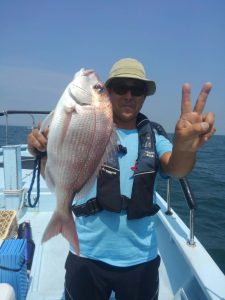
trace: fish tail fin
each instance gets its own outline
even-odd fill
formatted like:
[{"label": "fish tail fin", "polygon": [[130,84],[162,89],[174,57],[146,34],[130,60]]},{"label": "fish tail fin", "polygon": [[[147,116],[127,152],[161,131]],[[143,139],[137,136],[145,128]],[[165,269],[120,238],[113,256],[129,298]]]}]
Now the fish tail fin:
[{"label": "fish tail fin", "polygon": [[44,232],[41,243],[42,242],[43,243],[47,241],[60,233],[70,242],[74,249],[77,255],[79,255],[79,251],[80,251],[79,247],[78,234],[77,236],[76,226],[71,212],[69,218],[63,218],[58,212],[54,212],[54,213]]}]

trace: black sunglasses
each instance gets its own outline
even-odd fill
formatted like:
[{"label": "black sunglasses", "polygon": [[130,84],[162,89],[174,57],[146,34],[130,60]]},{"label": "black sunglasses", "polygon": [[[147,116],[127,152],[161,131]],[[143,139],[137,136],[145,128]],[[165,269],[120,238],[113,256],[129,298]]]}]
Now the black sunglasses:
[{"label": "black sunglasses", "polygon": [[143,85],[136,85],[138,84],[133,85],[129,85],[125,83],[121,82],[119,84],[119,82],[117,83],[112,83],[110,86],[110,88],[112,88],[116,94],[121,95],[122,95],[126,94],[129,90],[133,96],[141,96],[146,94],[146,87],[143,83]]}]

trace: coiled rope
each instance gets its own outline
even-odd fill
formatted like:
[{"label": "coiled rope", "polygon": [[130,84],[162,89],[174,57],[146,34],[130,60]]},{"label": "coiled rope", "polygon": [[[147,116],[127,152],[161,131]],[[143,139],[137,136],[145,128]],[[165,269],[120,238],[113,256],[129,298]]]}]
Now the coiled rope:
[{"label": "coiled rope", "polygon": [[[41,163],[41,159],[47,155],[47,152],[39,152],[39,153],[36,157],[34,163],[34,167],[30,187],[27,193],[28,197],[28,203],[30,207],[34,208],[37,204],[39,200],[40,196],[40,179]],[[34,198],[34,202],[32,203],[31,197],[31,193],[33,188],[36,177],[37,174],[37,193],[35,197]]]}]

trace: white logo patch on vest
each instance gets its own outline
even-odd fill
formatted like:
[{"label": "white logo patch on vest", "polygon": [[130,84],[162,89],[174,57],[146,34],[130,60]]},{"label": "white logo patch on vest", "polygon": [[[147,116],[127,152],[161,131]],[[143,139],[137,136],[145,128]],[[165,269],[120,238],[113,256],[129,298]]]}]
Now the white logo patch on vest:
[{"label": "white logo patch on vest", "polygon": [[155,156],[155,152],[147,151],[147,149],[144,153],[144,156],[152,158],[156,157]]}]

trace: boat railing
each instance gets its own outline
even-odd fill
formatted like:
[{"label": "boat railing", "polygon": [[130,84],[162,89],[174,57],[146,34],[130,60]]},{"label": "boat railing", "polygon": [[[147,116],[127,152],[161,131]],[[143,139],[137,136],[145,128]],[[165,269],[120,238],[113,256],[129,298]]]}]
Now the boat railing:
[{"label": "boat railing", "polygon": [[37,115],[44,114],[49,114],[50,112],[51,111],[46,111],[22,110],[8,110],[0,112],[0,117],[3,116],[5,117],[5,143],[7,146],[8,142],[8,125],[9,127],[8,116],[11,115],[18,115],[20,114],[25,115],[29,115],[32,119],[32,126],[35,127],[36,127],[36,123],[35,120],[34,115],[39,114]]},{"label": "boat railing", "polygon": [[[185,177],[179,179],[179,182],[181,186],[185,199],[189,208],[190,213],[189,222],[190,236],[188,241],[188,245],[193,246],[195,245],[194,236],[194,227],[195,211],[197,208],[197,204],[195,200],[194,196],[187,178]],[[5,125],[6,127],[6,146],[8,143],[8,115],[19,114],[26,114],[31,116],[33,124],[33,126],[36,126],[35,122],[34,117],[33,115],[38,114],[48,114],[51,112],[49,111],[44,111],[24,110],[6,110],[8,111],[4,111],[0,112],[0,117],[5,115],[6,121]],[[171,207],[171,178],[169,178],[167,182],[167,209],[166,214],[169,216],[173,214]],[[161,125],[157,123],[153,122],[152,123],[152,124],[154,128],[158,133],[163,135],[167,138],[169,139],[167,134]]]},{"label": "boat railing", "polygon": [[[195,246],[194,235],[194,226],[195,216],[195,212],[197,208],[197,203],[194,196],[188,180],[187,177],[183,177],[178,179],[186,201],[189,209],[189,225],[190,233],[188,243],[188,245],[193,246]],[[165,213],[169,216],[173,214],[171,206],[171,184],[172,178],[168,178],[167,183],[166,195],[167,205],[167,209]]]},{"label": "boat railing", "polygon": [[[195,246],[194,235],[194,227],[195,211],[197,208],[197,203],[195,199],[187,177],[182,177],[184,178],[179,178],[179,182],[189,209],[189,222],[190,236],[188,241],[188,245],[193,246]],[[167,183],[166,195],[167,205],[167,209],[165,213],[170,217],[173,213],[171,207],[171,182],[172,178],[168,178]],[[168,139],[169,139],[168,135],[164,129],[161,125],[155,122],[151,122],[154,129],[158,134],[162,135]]]}]

